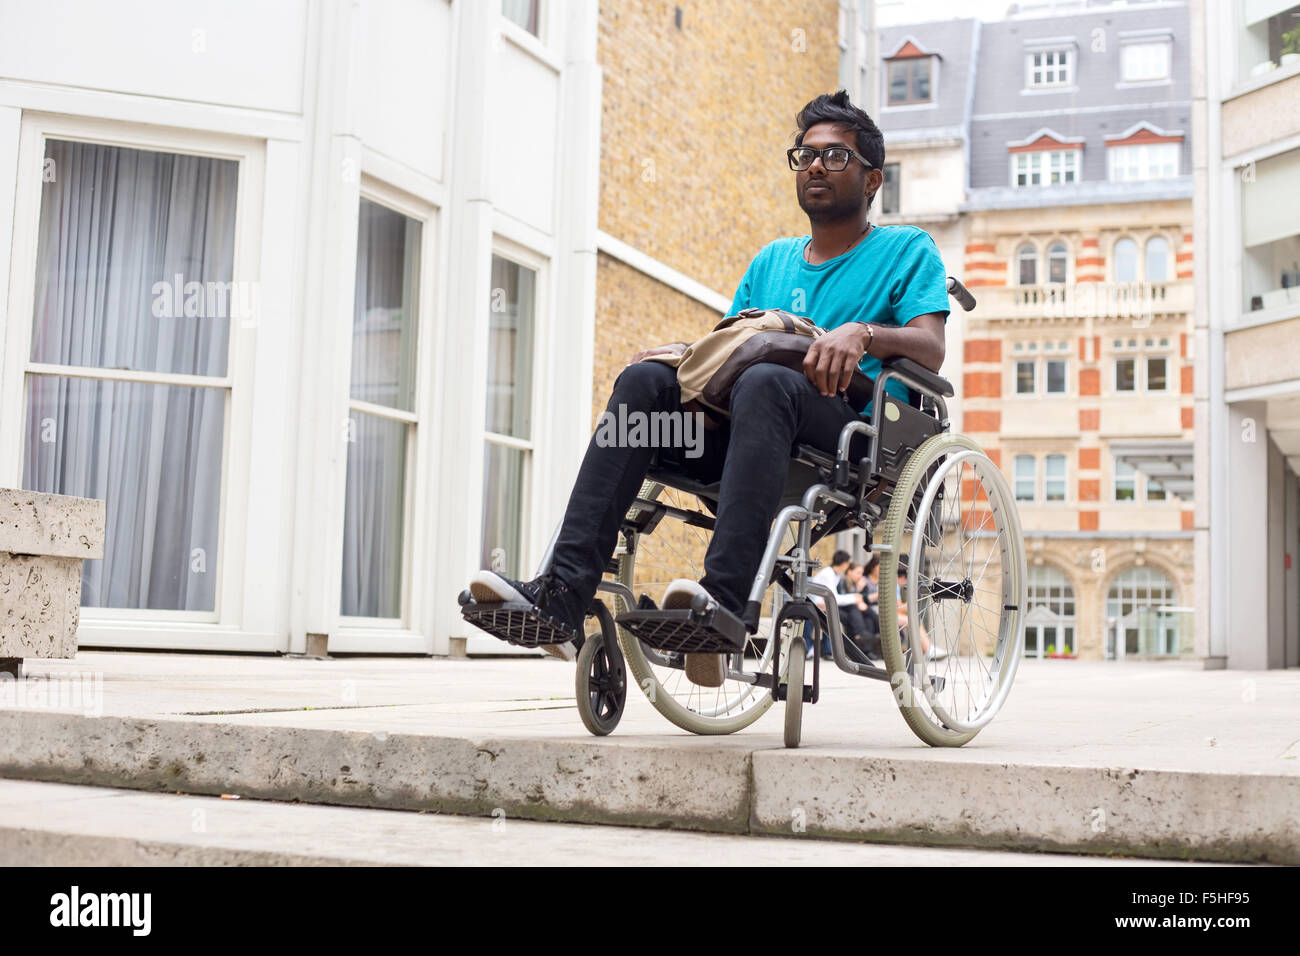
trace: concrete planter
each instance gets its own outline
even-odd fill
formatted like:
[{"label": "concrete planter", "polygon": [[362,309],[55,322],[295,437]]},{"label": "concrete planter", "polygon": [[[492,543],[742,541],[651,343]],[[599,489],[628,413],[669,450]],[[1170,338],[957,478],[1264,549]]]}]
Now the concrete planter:
[{"label": "concrete planter", "polygon": [[102,500],[0,488],[0,669],[18,676],[23,658],[72,658],[76,656],[83,560],[104,557],[105,505]]}]

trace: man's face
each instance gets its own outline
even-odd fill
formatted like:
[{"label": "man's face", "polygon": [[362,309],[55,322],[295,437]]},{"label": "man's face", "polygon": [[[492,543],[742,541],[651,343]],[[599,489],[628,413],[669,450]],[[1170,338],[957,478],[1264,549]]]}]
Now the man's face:
[{"label": "man's face", "polygon": [[[796,172],[797,198],[801,208],[813,223],[833,222],[848,218],[859,218],[879,187],[884,175],[877,170],[870,170],[855,157],[851,158],[847,167],[840,171],[827,171],[819,156],[807,170]],[[821,123],[808,128],[801,145],[821,150],[831,146],[847,146],[856,150],[855,138],[851,130],[829,123]]]}]

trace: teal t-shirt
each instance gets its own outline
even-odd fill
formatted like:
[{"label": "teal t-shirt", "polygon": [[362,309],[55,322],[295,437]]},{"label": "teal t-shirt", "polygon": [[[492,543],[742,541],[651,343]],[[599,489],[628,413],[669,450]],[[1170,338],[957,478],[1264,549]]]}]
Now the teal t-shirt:
[{"label": "teal t-shirt", "polygon": [[[849,321],[901,327],[919,315],[934,313],[949,315],[945,268],[933,239],[924,230],[908,225],[876,226],[849,252],[814,266],[806,262],[803,255],[810,236],[781,238],[766,245],[751,262],[740,283],[728,315],[733,315],[746,308],[780,309],[810,318],[819,326],[830,331]],[[880,359],[866,355],[859,364],[863,372],[874,378],[880,369]],[[907,402],[907,387],[891,379],[885,390]]]}]

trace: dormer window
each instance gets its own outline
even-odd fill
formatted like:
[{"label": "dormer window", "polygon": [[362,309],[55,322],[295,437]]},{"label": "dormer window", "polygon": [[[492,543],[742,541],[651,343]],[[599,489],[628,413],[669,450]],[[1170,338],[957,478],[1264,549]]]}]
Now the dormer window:
[{"label": "dormer window", "polygon": [[1078,182],[1080,178],[1083,141],[1082,137],[1064,137],[1048,129],[1042,129],[1023,140],[1007,143],[1011,161],[1011,185],[1018,187],[1035,187],[1068,184]]},{"label": "dormer window", "polygon": [[1038,89],[1070,86],[1073,78],[1073,50],[1063,49],[1034,51],[1026,55],[1026,86],[1031,89]]},{"label": "dormer window", "polygon": [[889,65],[889,105],[907,105],[932,102],[932,56],[891,61]]},{"label": "dormer window", "polygon": [[895,53],[886,59],[887,97],[886,107],[925,105],[935,102],[939,55],[925,51],[916,41],[908,38],[900,45]]}]

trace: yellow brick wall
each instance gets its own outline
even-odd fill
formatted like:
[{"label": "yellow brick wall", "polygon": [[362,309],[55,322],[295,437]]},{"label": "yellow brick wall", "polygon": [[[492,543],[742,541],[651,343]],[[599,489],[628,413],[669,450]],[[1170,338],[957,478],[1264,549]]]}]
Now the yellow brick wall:
[{"label": "yellow brick wall", "polygon": [[[783,153],[792,142],[797,111],[817,94],[835,91],[838,68],[837,5],[833,0],[797,3],[745,0],[667,3],[648,0],[614,0],[600,4],[598,57],[603,73],[599,225],[602,230],[724,295],[731,296],[751,258],[772,238],[807,233],[808,223],[795,198],[793,177]],[[621,277],[604,258],[598,272],[597,327],[620,320]],[[674,26],[674,6],[682,7],[683,28]],[[597,368],[596,386],[609,379],[608,369]]]},{"label": "yellow brick wall", "polygon": [[[611,0],[601,3],[597,55],[603,71],[599,228],[729,299],[753,256],[771,239],[808,233],[808,220],[799,208],[784,152],[793,142],[796,114],[812,97],[838,89],[837,1],[778,2],[774,0]],[[720,313],[602,252],[598,257],[592,423],[604,408],[613,382],[634,351],[648,346],[700,338],[721,317]],[[658,600],[665,582],[682,574],[701,574],[705,534],[665,520],[638,562],[637,584]],[[682,28],[675,27],[674,7],[682,9]]]}]

